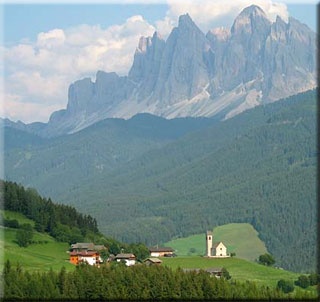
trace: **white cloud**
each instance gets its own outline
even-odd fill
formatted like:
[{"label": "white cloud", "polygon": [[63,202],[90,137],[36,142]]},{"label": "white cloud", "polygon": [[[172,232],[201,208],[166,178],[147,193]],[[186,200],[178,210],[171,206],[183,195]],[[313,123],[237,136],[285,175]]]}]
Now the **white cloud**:
[{"label": "white cloud", "polygon": [[233,1],[217,0],[213,1],[201,0],[168,0],[169,8],[164,19],[157,22],[156,24],[159,31],[163,36],[167,36],[170,32],[173,26],[177,26],[178,17],[183,14],[188,13],[194,21],[204,33],[211,29],[222,26],[230,28],[237,15],[245,8],[253,4],[257,5],[263,9],[270,20],[274,21],[277,15],[286,21],[288,17],[288,13],[286,5],[282,2],[275,2],[268,0],[241,0]]},{"label": "white cloud", "polygon": [[15,46],[2,49],[5,63],[4,74],[4,81],[5,91],[3,97],[5,101],[4,115],[14,120],[22,120],[26,122],[35,121],[47,121],[53,110],[61,109],[66,107],[68,86],[73,82],[84,77],[94,78],[97,70],[114,71],[121,75],[127,74],[132,62],[135,49],[141,35],[151,36],[156,29],[140,16],[133,16],[121,25],[115,25],[105,29],[98,26],[81,25],[63,30],[58,28],[39,33],[36,41],[32,42],[26,40]]}]

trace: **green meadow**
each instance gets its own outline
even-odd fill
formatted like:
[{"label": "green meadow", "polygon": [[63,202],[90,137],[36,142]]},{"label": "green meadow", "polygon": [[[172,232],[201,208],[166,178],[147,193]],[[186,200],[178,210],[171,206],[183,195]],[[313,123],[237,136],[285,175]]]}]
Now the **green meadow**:
[{"label": "green meadow", "polygon": [[33,220],[29,219],[22,214],[21,213],[5,210],[7,211],[0,210],[0,214],[3,215],[4,218],[10,220],[14,220],[14,219],[18,221],[20,225],[23,224],[29,224],[33,226],[33,228],[35,224]]},{"label": "green meadow", "polygon": [[[274,289],[280,279],[289,280],[293,282],[298,279],[301,274],[263,265],[243,259],[235,258],[230,258],[218,259],[196,256],[178,256],[180,257],[168,258],[161,258],[163,265],[167,266],[173,269],[182,268],[197,268],[201,269],[212,268],[221,268],[223,267],[227,269],[231,276],[231,280],[235,280],[243,282],[247,281],[251,281],[261,286],[267,286]],[[311,286],[304,290],[296,286],[294,292],[289,295],[294,298],[313,299],[318,297],[317,289],[316,286]]]},{"label": "green meadow", "polygon": [[[4,260],[0,264],[0,269],[2,272],[3,264],[6,260],[10,260],[13,267],[19,265],[28,270],[33,270],[46,271],[51,269],[58,271],[64,266],[68,271],[75,267],[69,263],[69,257],[67,252],[69,248],[69,244],[55,241],[52,237],[44,233],[34,232],[32,241],[34,242],[25,248],[18,245],[16,241],[16,237],[17,229],[1,227],[0,248],[0,252]],[[21,224],[28,223],[34,226],[34,221],[27,218],[20,213],[8,211],[0,211],[4,218],[12,220],[15,219]]]},{"label": "green meadow", "polygon": [[[229,253],[233,252],[236,253],[236,257],[252,261],[256,260],[261,254],[268,253],[265,244],[259,239],[257,231],[249,223],[231,223],[214,228],[213,233],[214,241],[222,241],[226,246]],[[165,246],[169,246],[173,248],[178,256],[187,256],[196,255],[201,256],[205,255],[205,243],[206,245],[205,233],[203,233],[173,240],[165,243]]]},{"label": "green meadow", "polygon": [[75,267],[69,263],[69,257],[67,253],[69,246],[67,243],[56,242],[53,238],[45,234],[35,232],[32,240],[35,242],[26,247],[19,247],[15,240],[17,230],[5,228],[1,240],[1,245],[4,261],[9,260],[13,266],[20,265],[25,269],[30,270],[35,270],[44,271],[52,269],[58,271],[64,266],[69,270]]},{"label": "green meadow", "polygon": [[[257,255],[266,252],[264,244],[258,239],[256,231],[248,224],[229,224],[214,229],[214,234],[215,240],[222,241],[227,245],[231,252],[236,252],[237,256],[232,258],[218,259],[203,257],[205,246],[205,234],[200,234],[168,242],[166,245],[170,246],[177,250],[178,257],[168,258],[161,258],[163,265],[173,269],[182,268],[198,268],[203,269],[215,267],[220,268],[225,267],[229,272],[233,280],[244,281],[253,281],[260,285],[275,287],[280,279],[290,280],[294,282],[301,274],[262,265],[247,259],[239,259],[239,255],[244,258],[256,259]],[[0,251],[3,256],[4,261],[10,260],[12,266],[20,265],[23,269],[31,271],[47,271],[51,269],[58,272],[63,266],[69,271],[73,270],[75,266],[69,263],[68,254],[69,244],[55,241],[51,236],[42,233],[34,232],[33,243],[25,248],[19,247],[16,241],[16,229],[2,227],[0,242]],[[295,287],[294,297],[298,296],[315,298],[317,294],[315,287],[310,287],[306,290]],[[17,219],[20,224],[33,222],[22,215],[12,212],[3,212],[4,217],[8,219]],[[196,252],[190,253],[190,248],[196,249]],[[256,246],[251,246],[253,242],[247,242],[252,239]],[[242,254],[248,248],[248,255]],[[2,272],[4,262],[0,266]]]},{"label": "green meadow", "polygon": [[280,279],[290,280],[292,281],[296,280],[300,274],[259,264],[242,259],[236,258],[229,258],[219,259],[195,256],[185,256],[187,257],[180,256],[182,257],[168,258],[160,258],[163,260],[163,264],[172,268],[172,269],[181,268],[198,268],[202,269],[211,268],[220,268],[224,267],[227,269],[234,280],[243,280],[254,281],[260,284],[275,287],[277,283]]}]

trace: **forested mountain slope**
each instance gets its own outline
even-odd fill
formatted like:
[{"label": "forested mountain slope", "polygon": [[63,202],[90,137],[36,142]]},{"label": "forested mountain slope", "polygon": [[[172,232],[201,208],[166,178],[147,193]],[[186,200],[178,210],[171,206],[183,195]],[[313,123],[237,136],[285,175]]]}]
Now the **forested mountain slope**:
[{"label": "forested mountain slope", "polygon": [[316,92],[312,91],[271,105],[254,109],[230,120],[197,133],[188,135],[158,150],[154,150],[110,173],[91,180],[65,195],[63,200],[73,200],[77,206],[93,214],[98,220],[102,230],[124,241],[142,240],[150,244],[160,243],[171,238],[202,232],[210,227],[231,222],[249,222],[258,230],[268,249],[275,255],[278,265],[295,270],[308,270],[314,268],[316,256]]},{"label": "forested mountain slope", "polygon": [[129,120],[117,119],[107,119],[72,135],[67,135],[55,138],[43,138],[12,127],[4,127],[4,137],[5,143],[4,154],[6,179],[20,182],[25,185],[37,188],[42,194],[60,200],[60,196],[64,194],[75,186],[87,183],[89,177],[94,179],[115,169],[121,164],[129,161],[152,149],[157,149],[191,131],[203,128],[216,123],[215,119],[199,118],[185,118],[169,120],[147,114],[140,114]]},{"label": "forested mountain slope", "polygon": [[[177,237],[200,233],[217,225],[233,222],[249,222],[258,230],[269,251],[275,256],[278,265],[296,271],[315,270],[316,259],[316,91],[310,91],[279,102],[255,108],[223,122],[207,120],[197,128],[193,126],[173,137],[166,136],[175,132],[169,127],[163,137],[154,130],[161,131],[163,125],[149,127],[156,118],[149,115],[142,128],[149,131],[149,136],[139,135],[141,128],[133,135],[133,127],[126,121],[121,120],[126,130],[115,133],[112,138],[100,123],[93,126],[101,130],[94,132],[90,128],[72,135],[49,140],[43,145],[5,150],[6,177],[35,187],[41,192],[63,202],[71,204],[95,217],[101,231],[127,242],[161,243]],[[106,159],[102,170],[93,165],[97,159]],[[127,153],[124,159],[116,160],[121,152]]]}]

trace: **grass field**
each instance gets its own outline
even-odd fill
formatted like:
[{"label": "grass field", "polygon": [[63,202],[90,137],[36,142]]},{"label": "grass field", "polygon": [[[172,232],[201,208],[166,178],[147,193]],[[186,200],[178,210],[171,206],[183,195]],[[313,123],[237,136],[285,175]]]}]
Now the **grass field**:
[{"label": "grass field", "polygon": [[[229,272],[233,280],[246,281],[246,280],[253,281],[260,285],[265,285],[274,288],[280,279],[295,281],[301,274],[265,266],[252,261],[241,259],[237,257],[221,259],[208,258],[196,255],[196,252],[189,256],[181,256],[188,253],[191,247],[195,248],[200,255],[204,253],[205,235],[201,234],[169,242],[168,244],[178,250],[178,257],[170,258],[161,258],[164,265],[174,269],[179,268],[198,268],[225,267]],[[45,271],[52,269],[58,272],[63,266],[69,271],[74,270],[75,266],[69,263],[67,251],[70,246],[66,243],[56,242],[51,236],[42,233],[34,232],[33,243],[26,248],[20,248],[16,242],[16,229],[6,228],[2,227],[1,231],[0,246],[0,250],[4,260],[0,265],[0,271],[2,271],[4,261],[10,260],[13,267],[19,263],[24,269],[32,271],[36,270]],[[224,226],[219,227],[214,230],[215,239],[223,241],[229,247],[230,245],[230,251],[234,251],[239,255],[243,250],[252,248],[256,251],[250,254],[252,258],[258,253],[260,254],[266,252],[265,247],[260,240],[256,241],[258,248],[251,247],[250,243],[246,242],[248,240],[258,239],[255,231],[249,224],[229,224]],[[5,211],[4,216],[8,219],[16,219],[21,223],[32,223],[25,216]],[[317,293],[315,287],[311,287],[306,290],[316,297]],[[302,296],[306,292],[296,287],[295,293],[300,291]]]},{"label": "grass field", "polygon": [[238,280],[244,280],[255,281],[262,284],[275,287],[278,280],[283,279],[295,281],[300,274],[262,265],[242,259],[236,258],[232,258],[216,259],[212,258],[191,256],[187,257],[162,258],[160,259],[163,260],[163,264],[172,268],[175,269],[179,267],[182,268],[203,268],[201,269],[210,268],[220,268],[225,267],[229,272],[233,279]]},{"label": "grass field", "polygon": [[6,211],[0,210],[0,214],[3,215],[4,218],[10,220],[16,220],[21,224],[27,223],[33,226],[34,228],[34,224],[35,224],[33,220],[29,219],[22,214],[15,212],[10,211]]},{"label": "grass field", "polygon": [[[39,270],[44,271],[52,269],[55,270],[60,270],[64,265],[68,271],[75,267],[68,262],[68,255],[66,252],[69,248],[68,243],[61,243],[54,241],[54,239],[48,235],[35,232],[34,234],[33,241],[43,243],[34,243],[25,248],[19,247],[15,240],[16,236],[16,230],[5,228],[1,240],[1,249],[3,249],[2,253],[4,257],[4,261],[9,260],[14,267],[19,263],[24,269],[31,270]],[[3,262],[0,267],[2,271]]]},{"label": "grass field", "polygon": [[[35,232],[32,240],[35,242],[25,248],[19,246],[16,241],[16,229],[1,227],[0,252],[3,259],[0,264],[0,270],[2,271],[4,262],[9,259],[12,265],[12,266],[21,265],[24,269],[31,270],[37,270],[44,271],[52,269],[55,270],[59,270],[64,266],[68,270],[74,269],[73,265],[69,263],[69,257],[67,253],[69,246],[67,243],[56,242],[52,237],[46,234]],[[23,215],[15,212],[0,210],[3,217],[11,220],[16,219],[20,225],[24,223],[28,223],[34,226],[34,222]]]},{"label": "grass field", "polygon": [[[259,239],[257,231],[250,224],[244,223],[232,223],[214,228],[213,233],[214,241],[221,241],[227,246],[228,253],[235,252],[237,257],[253,261],[259,257],[259,255],[266,253],[267,251],[264,243]],[[198,255],[202,257],[205,253],[205,233],[169,241],[163,245],[169,246],[175,249],[177,255],[182,256]]]}]

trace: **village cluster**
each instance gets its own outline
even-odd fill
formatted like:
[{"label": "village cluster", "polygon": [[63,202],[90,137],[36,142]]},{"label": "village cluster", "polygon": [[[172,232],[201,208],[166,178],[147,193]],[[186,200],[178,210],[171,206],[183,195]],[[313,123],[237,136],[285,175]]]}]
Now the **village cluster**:
[{"label": "village cluster", "polygon": [[[70,263],[77,265],[82,263],[86,263],[95,266],[99,266],[103,263],[103,259],[101,257],[101,252],[107,250],[106,246],[100,245],[96,245],[93,243],[75,243],[77,244],[72,244],[70,249],[69,254]],[[227,252],[227,248],[221,241],[217,242],[213,242],[213,235],[211,231],[206,231],[206,252],[205,257],[216,258],[226,258],[231,256]],[[149,265],[160,265],[163,261],[158,258],[167,257],[174,257],[176,256],[173,249],[170,247],[160,247],[149,247],[150,257],[144,260],[144,264]],[[111,261],[122,262],[127,266],[131,266],[136,265],[137,261],[136,256],[131,253],[120,253],[116,255],[109,255],[107,262],[113,262]],[[221,268],[212,268],[206,270],[211,274],[217,276],[221,275]],[[186,271],[191,269],[185,269]]]},{"label": "village cluster", "polygon": [[[92,243],[75,243],[77,244],[72,244],[69,253],[70,259],[70,263],[77,265],[81,263],[86,263],[90,265],[98,266],[103,263],[101,256],[101,252],[108,249],[102,245],[96,245]],[[150,257],[143,261],[148,265],[155,264],[160,264],[163,262],[157,257],[171,257],[175,256],[173,248],[168,247],[149,247]],[[116,261],[117,262],[124,262],[126,266],[131,266],[137,264],[136,256],[131,253],[120,253],[116,255],[109,255],[108,262]]]}]

